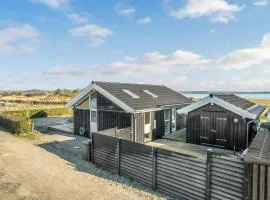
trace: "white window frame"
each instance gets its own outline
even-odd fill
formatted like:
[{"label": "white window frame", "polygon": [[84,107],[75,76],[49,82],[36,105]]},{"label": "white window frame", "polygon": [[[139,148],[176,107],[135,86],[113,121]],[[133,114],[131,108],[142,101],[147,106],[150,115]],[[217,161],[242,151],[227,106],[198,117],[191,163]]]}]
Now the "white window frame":
[{"label": "white window frame", "polygon": [[[167,121],[169,124],[169,130],[163,134],[165,134],[165,135],[170,133],[171,124],[170,121],[171,115],[170,117],[170,109],[166,109],[168,110],[164,110],[164,128],[166,125],[165,125]],[[165,113],[168,112],[169,114],[168,113],[169,118],[167,119],[165,118],[166,114]],[[165,127],[164,130],[165,132]]]}]

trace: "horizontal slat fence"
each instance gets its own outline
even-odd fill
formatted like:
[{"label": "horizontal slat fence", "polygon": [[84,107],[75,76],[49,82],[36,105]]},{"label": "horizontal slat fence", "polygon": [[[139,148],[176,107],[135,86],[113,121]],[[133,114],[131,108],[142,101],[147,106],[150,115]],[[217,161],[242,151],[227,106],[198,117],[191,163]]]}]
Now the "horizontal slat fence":
[{"label": "horizontal slat fence", "polygon": [[211,159],[211,185],[211,199],[224,200],[222,199],[234,200],[238,200],[244,199],[244,178],[245,172],[244,167],[244,163],[243,159],[236,158],[232,157],[226,157],[217,155],[213,155]]},{"label": "horizontal slat fence", "polygon": [[174,152],[161,149],[157,149],[157,157],[156,161],[157,163],[156,167],[157,173],[156,171],[157,181],[157,189],[176,198],[181,199],[205,199],[206,171],[206,160],[197,158],[184,156],[180,154]]},{"label": "horizontal slat fence", "polygon": [[91,139],[91,161],[99,166],[103,167],[119,174],[140,182],[144,185],[174,198],[187,200],[194,199],[194,200],[213,199],[219,200],[224,199],[244,199],[244,194],[245,184],[244,180],[245,172],[243,160],[237,157],[228,157],[222,156],[209,152],[205,159],[186,155],[175,152],[136,143],[100,134],[94,133]]}]

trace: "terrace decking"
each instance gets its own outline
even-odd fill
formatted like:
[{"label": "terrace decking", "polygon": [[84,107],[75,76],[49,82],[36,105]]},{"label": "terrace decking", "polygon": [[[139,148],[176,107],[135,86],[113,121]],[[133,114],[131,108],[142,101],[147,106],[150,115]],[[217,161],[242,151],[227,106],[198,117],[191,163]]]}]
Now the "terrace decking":
[{"label": "terrace decking", "polygon": [[186,130],[185,128],[180,130],[179,130],[169,134],[163,136],[164,139],[174,140],[178,141],[182,141],[185,142],[186,140]]},{"label": "terrace decking", "polygon": [[[164,149],[168,150],[173,151],[187,155],[204,158],[206,157],[207,149],[212,149],[212,152],[232,156],[234,155],[234,152],[230,150],[228,150],[199,145],[186,143],[183,141],[179,141],[168,139],[161,139],[145,143],[147,145]],[[240,152],[235,152],[236,155],[240,154]]]}]

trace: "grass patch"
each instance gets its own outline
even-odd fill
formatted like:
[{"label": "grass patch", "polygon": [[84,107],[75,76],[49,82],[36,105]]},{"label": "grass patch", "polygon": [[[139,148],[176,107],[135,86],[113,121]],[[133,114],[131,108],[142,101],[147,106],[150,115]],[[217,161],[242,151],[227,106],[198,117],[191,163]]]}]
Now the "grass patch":
[{"label": "grass patch", "polygon": [[21,117],[9,115],[5,115],[5,114],[0,116],[0,125],[1,125],[9,131],[14,134],[21,134],[27,132],[31,132],[33,127],[32,124],[31,120],[25,117]]},{"label": "grass patch", "polygon": [[8,111],[4,111],[3,114],[5,115],[9,115],[19,117],[27,117],[31,119],[38,118],[51,117],[70,116],[74,113],[73,112],[72,109],[64,108],[66,107],[60,107],[58,108],[31,108],[26,110]]},{"label": "grass patch", "polygon": [[34,141],[39,139],[40,135],[41,134],[37,131],[32,131],[30,132],[18,134],[15,135],[18,137],[23,138]]}]

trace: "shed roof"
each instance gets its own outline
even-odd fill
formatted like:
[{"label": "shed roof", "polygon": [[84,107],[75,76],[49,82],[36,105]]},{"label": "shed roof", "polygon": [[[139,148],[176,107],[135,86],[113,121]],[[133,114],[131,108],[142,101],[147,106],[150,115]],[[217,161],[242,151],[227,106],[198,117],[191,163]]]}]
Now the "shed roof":
[{"label": "shed roof", "polygon": [[245,156],[245,161],[248,162],[267,164],[270,164],[270,132],[267,130],[260,130],[255,137],[250,146]]},{"label": "shed roof", "polygon": [[214,93],[216,94],[211,94],[207,97],[203,98],[203,99],[188,106],[178,111],[180,113],[187,113],[194,110],[206,105],[212,103],[216,104],[241,116],[244,117],[251,119],[256,119],[264,109],[264,107],[262,106],[249,101],[234,94],[222,93]]},{"label": "shed roof", "polygon": [[[85,98],[85,95],[93,89],[99,92],[118,105],[121,104],[122,109],[124,107],[130,112],[135,112],[145,110],[156,109],[160,109],[164,107],[174,106],[183,107],[192,103],[191,99],[190,99],[179,93],[163,85],[138,84],[130,83],[103,82],[99,81],[93,81],[91,85],[87,90],[88,92],[82,90],[81,97],[76,97],[77,100],[73,100],[66,106],[70,107],[74,106],[81,98]],[[136,95],[133,97],[125,91],[127,90],[134,94]]]},{"label": "shed roof", "polygon": [[234,94],[227,94],[215,93],[214,95],[219,98],[236,106],[246,110],[247,109],[255,105],[256,105],[256,104]]}]

